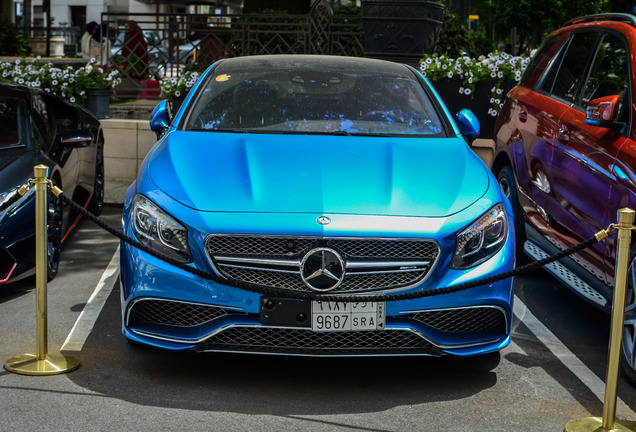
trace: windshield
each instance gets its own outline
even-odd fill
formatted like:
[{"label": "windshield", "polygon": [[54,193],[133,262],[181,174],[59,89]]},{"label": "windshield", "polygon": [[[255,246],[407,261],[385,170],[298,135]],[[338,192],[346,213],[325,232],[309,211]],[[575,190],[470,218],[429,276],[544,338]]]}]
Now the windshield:
[{"label": "windshield", "polygon": [[13,148],[25,145],[26,129],[26,113],[24,101],[20,99],[4,97],[0,99],[0,123],[2,126],[0,133],[0,149]]},{"label": "windshield", "polygon": [[339,68],[330,70],[328,63],[312,63],[303,67],[296,64],[291,67],[239,70],[230,70],[219,67],[208,78],[194,103],[185,126],[185,130],[226,131],[264,133],[277,133],[412,136],[446,136],[440,118],[419,81],[406,68],[407,74],[403,75],[385,72],[350,71]]}]

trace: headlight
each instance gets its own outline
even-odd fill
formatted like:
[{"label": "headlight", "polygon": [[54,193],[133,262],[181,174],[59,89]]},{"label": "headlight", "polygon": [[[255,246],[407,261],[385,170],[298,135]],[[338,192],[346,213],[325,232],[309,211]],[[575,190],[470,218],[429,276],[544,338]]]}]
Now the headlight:
[{"label": "headlight", "polygon": [[451,268],[456,269],[466,269],[472,267],[485,261],[498,252],[503,246],[507,236],[508,226],[506,214],[502,204],[497,204],[481,217],[458,235],[457,238],[455,253],[451,262]]},{"label": "headlight", "polygon": [[181,262],[191,262],[192,258],[189,250],[187,229],[184,227],[163,211],[155,204],[143,195],[137,195],[134,200],[132,213],[133,215],[133,228],[136,235],[142,243]]}]

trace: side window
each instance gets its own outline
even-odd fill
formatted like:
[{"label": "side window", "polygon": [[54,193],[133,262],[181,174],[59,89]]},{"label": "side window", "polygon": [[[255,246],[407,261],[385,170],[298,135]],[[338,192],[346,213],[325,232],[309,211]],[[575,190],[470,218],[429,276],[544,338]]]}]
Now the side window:
[{"label": "side window", "polygon": [[544,41],[533,56],[528,65],[521,80],[521,83],[525,83],[529,79],[531,75],[540,76],[547,66],[554,53],[549,53],[552,51],[555,44],[561,37],[560,35],[555,35],[545,39]]},{"label": "side window", "polygon": [[45,94],[42,96],[48,108],[49,122],[51,126],[52,132],[57,140],[65,132],[69,130],[79,129],[79,112],[69,103],[65,101],[57,99],[49,95]]},{"label": "side window", "polygon": [[595,32],[575,33],[574,34],[565,52],[560,54],[560,58],[554,63],[547,77],[539,88],[556,97],[570,103],[574,103],[580,89],[583,84],[587,67],[591,54],[598,38],[599,34]]},{"label": "side window", "polygon": [[582,96],[582,105],[587,106],[591,100],[605,96],[620,95],[617,121],[627,122],[629,113],[628,107],[630,82],[629,75],[629,50],[624,39],[619,35],[612,33],[606,33],[603,37],[598,49],[587,81]]}]

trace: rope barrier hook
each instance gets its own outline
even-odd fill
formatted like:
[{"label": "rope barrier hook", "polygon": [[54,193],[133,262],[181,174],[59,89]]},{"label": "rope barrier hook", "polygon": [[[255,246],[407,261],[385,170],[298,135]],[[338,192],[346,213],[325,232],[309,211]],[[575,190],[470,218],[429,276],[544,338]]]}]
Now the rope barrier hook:
[{"label": "rope barrier hook", "polygon": [[618,230],[618,239],[615,272],[615,285],[612,306],[611,330],[603,414],[602,418],[590,417],[574,420],[568,423],[565,428],[565,432],[609,432],[636,431],[636,422],[628,421],[616,421],[617,390],[622,338],[622,334],[624,323],[625,300],[631,244],[631,233],[636,213],[631,208],[618,209],[618,223],[610,225],[609,229],[596,234],[606,233],[605,237],[614,229]]},{"label": "rope barrier hook", "polygon": [[47,211],[48,201],[47,186],[53,186],[48,178],[48,167],[44,165],[36,165],[34,169],[34,179],[29,180],[29,183],[35,185],[35,229],[36,245],[35,250],[36,272],[36,354],[24,354],[7,359],[4,366],[8,371],[25,375],[53,375],[72,371],[79,367],[79,360],[73,357],[55,353],[48,353],[48,322],[47,299],[47,281],[48,277],[47,264]]}]

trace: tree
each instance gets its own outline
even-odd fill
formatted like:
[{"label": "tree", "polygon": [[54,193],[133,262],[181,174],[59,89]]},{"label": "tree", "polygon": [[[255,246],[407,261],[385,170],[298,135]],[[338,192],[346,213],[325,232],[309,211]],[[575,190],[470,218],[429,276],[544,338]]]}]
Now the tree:
[{"label": "tree", "polygon": [[517,45],[520,49],[536,47],[547,33],[559,27],[568,20],[578,16],[587,15],[609,11],[611,6],[610,0],[519,0],[512,2],[508,0],[488,0],[494,21],[502,31],[509,33],[511,29],[515,28],[518,36]]},{"label": "tree", "polygon": [[31,52],[31,48],[27,40],[16,26],[10,20],[6,15],[0,13],[0,56],[18,56],[23,57],[27,55]]}]

